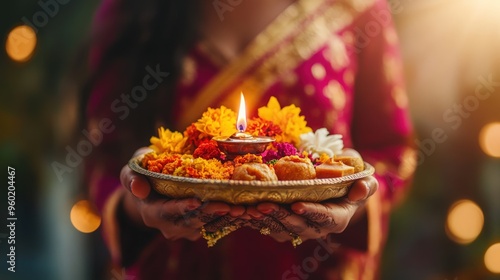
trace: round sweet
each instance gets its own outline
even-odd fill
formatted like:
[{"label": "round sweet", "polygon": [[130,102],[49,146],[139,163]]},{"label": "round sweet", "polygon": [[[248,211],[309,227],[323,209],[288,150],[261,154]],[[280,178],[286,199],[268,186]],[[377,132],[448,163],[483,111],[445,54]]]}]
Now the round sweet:
[{"label": "round sweet", "polygon": [[312,163],[309,158],[302,158],[298,156],[285,156],[278,160],[274,166],[275,172],[279,180],[305,180],[312,179],[316,178],[316,172],[314,167]]},{"label": "round sweet", "polygon": [[278,179],[273,169],[266,164],[260,163],[246,163],[239,166],[235,167],[232,179],[235,180],[254,181],[252,180],[265,181],[277,181]]},{"label": "round sweet", "polygon": [[342,162],[347,165],[354,167],[354,173],[362,172],[360,171],[364,170],[364,162],[361,155],[355,150],[350,148],[346,148],[340,154],[336,155],[335,154],[334,160]]}]

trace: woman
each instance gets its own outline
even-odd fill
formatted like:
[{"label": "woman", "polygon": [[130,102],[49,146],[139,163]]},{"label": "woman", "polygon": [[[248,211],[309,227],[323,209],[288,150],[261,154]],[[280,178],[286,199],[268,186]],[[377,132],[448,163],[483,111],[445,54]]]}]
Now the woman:
[{"label": "woman", "polygon": [[[105,237],[115,262],[128,268],[128,275],[136,275],[141,279],[371,279],[377,277],[378,263],[387,231],[387,221],[391,205],[402,192],[406,181],[413,171],[413,153],[409,145],[411,130],[408,118],[395,33],[390,20],[390,11],[383,0],[364,1],[344,0],[215,1],[105,0],[99,9],[94,27],[94,42],[91,52],[92,79],[89,84],[90,96],[86,110],[90,128],[96,127],[100,120],[108,118],[116,128],[106,136],[87,163],[90,191],[103,215]],[[200,116],[207,107],[236,104],[241,90],[246,94],[248,112],[254,112],[275,95],[282,105],[295,104],[301,108],[309,126],[315,129],[326,127],[330,132],[343,134],[345,146],[357,149],[367,161],[376,166],[377,175],[356,181],[345,199],[317,203],[298,202],[288,206],[266,203],[245,207],[216,202],[202,203],[196,199],[175,200],[155,195],[144,177],[134,173],[125,165],[136,148],[145,146],[158,125],[181,131]],[[244,223],[244,227],[224,238],[212,249],[200,237],[200,227],[211,229],[237,221]],[[288,242],[295,233],[305,242],[295,249]],[[269,236],[260,235],[258,225],[269,225],[273,230]],[[135,92],[140,85],[148,89],[146,97]]]}]

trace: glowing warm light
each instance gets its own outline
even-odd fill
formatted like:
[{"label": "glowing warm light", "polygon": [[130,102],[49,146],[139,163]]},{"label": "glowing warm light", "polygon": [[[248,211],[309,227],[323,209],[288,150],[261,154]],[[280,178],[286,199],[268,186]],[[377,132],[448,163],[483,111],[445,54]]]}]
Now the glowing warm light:
[{"label": "glowing warm light", "polygon": [[482,230],[484,223],[484,216],[482,211],[478,205],[469,200],[460,200],[453,204],[450,208],[448,213],[446,227],[448,236],[454,241],[461,244],[466,244],[475,240]]},{"label": "glowing warm light", "polygon": [[486,268],[490,271],[494,273],[499,273],[500,275],[500,243],[496,243],[496,244],[491,245],[487,250],[484,256],[484,261]]},{"label": "glowing warm light", "polygon": [[482,128],[479,137],[479,143],[483,151],[488,155],[494,157],[500,157],[500,122],[495,122],[486,125]]},{"label": "glowing warm light", "polygon": [[244,96],[242,92],[241,94],[240,101],[240,105],[238,115],[237,124],[237,129],[239,132],[243,132],[245,131],[247,126],[246,115],[246,106]]},{"label": "glowing warm light", "polygon": [[81,200],[76,203],[73,206],[70,213],[70,218],[73,225],[78,231],[85,233],[90,233],[94,231],[99,227],[101,222],[101,218],[92,204],[92,203],[87,200]]},{"label": "glowing warm light", "polygon": [[34,51],[37,41],[36,34],[34,30],[30,27],[26,25],[22,25],[16,27],[10,31],[7,38],[6,45],[6,51],[8,55],[12,60],[20,62],[24,62],[30,59]]}]

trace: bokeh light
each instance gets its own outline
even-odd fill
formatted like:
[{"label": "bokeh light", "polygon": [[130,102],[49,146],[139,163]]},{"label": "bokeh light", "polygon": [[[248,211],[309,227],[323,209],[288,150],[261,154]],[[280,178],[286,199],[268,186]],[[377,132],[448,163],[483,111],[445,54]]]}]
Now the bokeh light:
[{"label": "bokeh light", "polygon": [[12,60],[20,62],[24,62],[29,60],[33,54],[36,46],[37,40],[35,31],[30,27],[26,25],[22,25],[16,27],[12,29],[8,35],[6,43],[6,51],[8,55]]},{"label": "bokeh light", "polygon": [[486,268],[490,271],[494,273],[499,273],[500,275],[500,243],[498,243],[491,245],[486,251],[486,252],[484,256],[484,261]]},{"label": "bokeh light", "polygon": [[73,206],[70,213],[70,218],[73,225],[78,231],[85,233],[90,233],[94,231],[99,227],[101,222],[101,218],[97,212],[97,211],[90,201],[86,200],[81,200],[76,203]]},{"label": "bokeh light", "polygon": [[484,216],[482,211],[478,205],[469,200],[459,200],[450,207],[447,218],[446,228],[448,236],[454,241],[461,244],[466,244],[475,240],[482,230],[484,223]]},{"label": "bokeh light", "polygon": [[479,139],[479,143],[483,152],[492,157],[500,157],[500,122],[494,122],[486,125],[482,128],[480,134]]}]

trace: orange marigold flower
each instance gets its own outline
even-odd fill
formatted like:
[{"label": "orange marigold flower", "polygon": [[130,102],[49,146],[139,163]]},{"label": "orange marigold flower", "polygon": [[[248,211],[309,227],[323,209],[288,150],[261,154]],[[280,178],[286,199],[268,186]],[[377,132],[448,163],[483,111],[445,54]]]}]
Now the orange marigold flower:
[{"label": "orange marigold flower", "polygon": [[237,156],[234,160],[234,162],[235,166],[239,166],[245,163],[263,163],[263,161],[262,156],[253,154],[247,154],[243,156]]},{"label": "orange marigold flower", "polygon": [[194,151],[193,156],[194,158],[198,158],[200,157],[206,159],[215,159],[222,160],[223,155],[215,141],[206,141],[208,142],[201,143]]},{"label": "orange marigold flower", "polygon": [[157,159],[158,156],[157,155],[155,152],[151,152],[144,155],[141,162],[141,166],[147,169],[148,163],[148,161],[152,160]]},{"label": "orange marigold flower", "polygon": [[211,136],[205,133],[204,133],[197,129],[194,123],[193,123],[189,126],[188,126],[184,132],[184,135],[187,139],[186,145],[192,153],[196,148],[200,146],[201,143],[211,140]]},{"label": "orange marigold flower", "polygon": [[175,155],[171,157],[170,157],[166,163],[165,163],[161,172],[165,174],[173,174],[177,168],[181,166],[182,164],[182,156],[180,155]]},{"label": "orange marigold flower", "polygon": [[282,134],[282,131],[280,127],[271,121],[267,120],[265,120],[259,117],[256,117],[249,120],[248,125],[246,131],[254,136],[263,136],[274,137]]},{"label": "orange marigold flower", "polygon": [[155,153],[149,153],[144,156],[143,161],[143,166],[150,171],[164,173],[168,174],[172,174],[175,169],[180,163],[182,155],[178,154],[171,154],[165,153],[158,155]]}]

